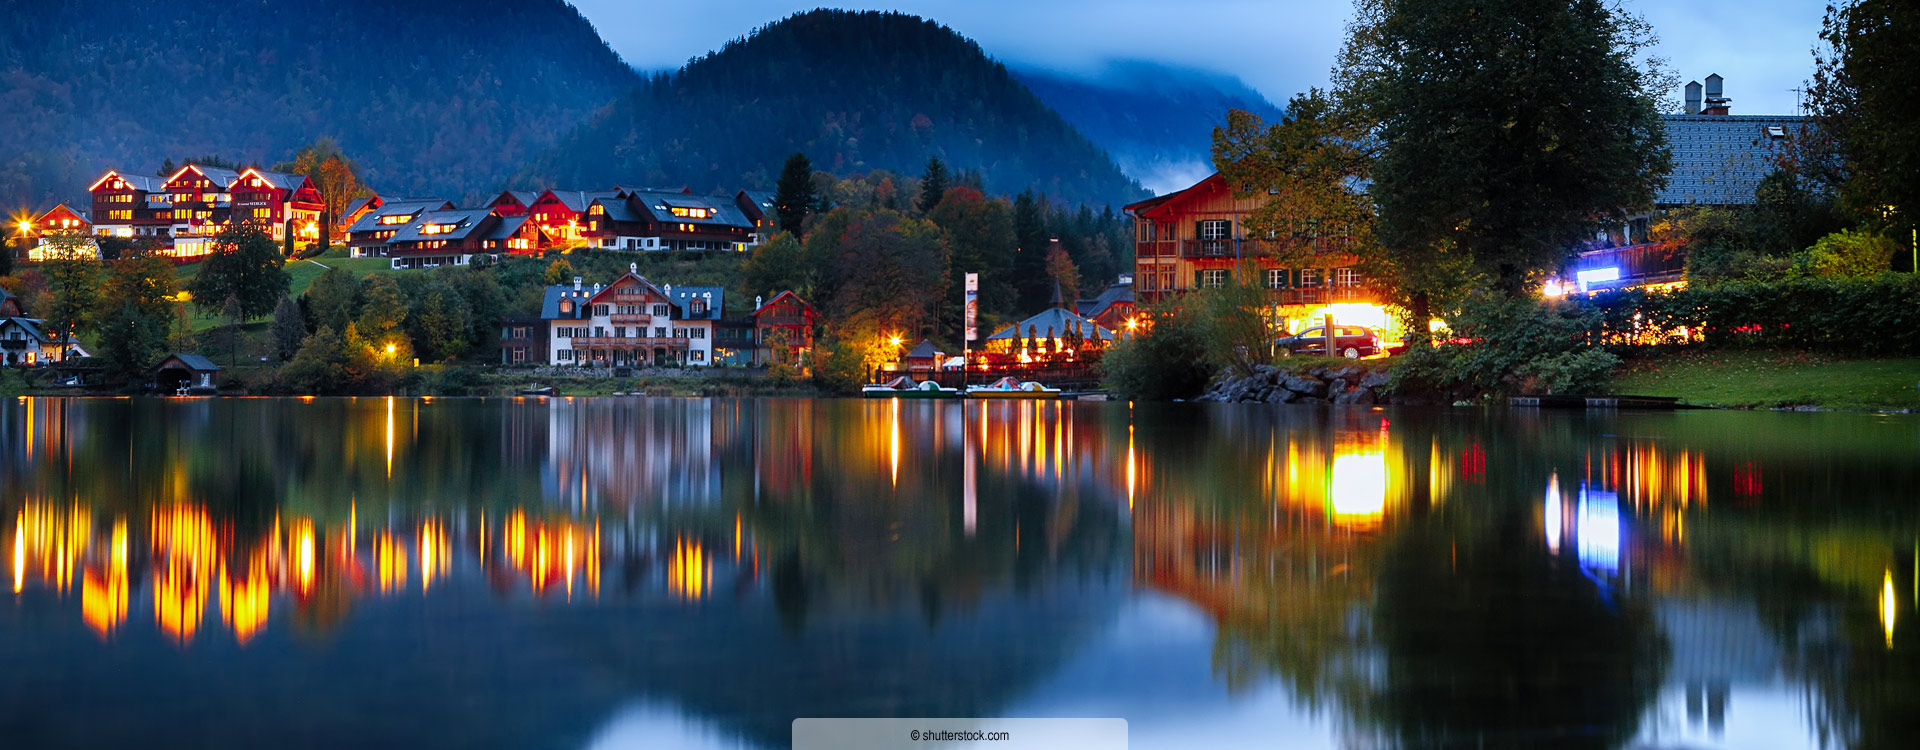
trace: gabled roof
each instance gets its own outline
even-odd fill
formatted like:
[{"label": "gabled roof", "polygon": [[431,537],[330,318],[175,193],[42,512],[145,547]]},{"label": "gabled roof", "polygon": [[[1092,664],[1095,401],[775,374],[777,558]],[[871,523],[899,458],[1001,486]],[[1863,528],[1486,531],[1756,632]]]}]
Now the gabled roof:
[{"label": "gabled roof", "polygon": [[[394,243],[465,239],[479,228],[491,214],[490,209],[475,209],[436,210],[424,213],[398,231],[392,239]],[[445,224],[454,225],[450,231],[431,234],[427,234],[422,231],[427,226]]]},{"label": "gabled roof", "polygon": [[589,205],[597,198],[614,198],[619,196],[620,192],[616,190],[608,191],[549,190],[548,190],[545,194],[550,194],[570,210],[576,212],[584,212]]},{"label": "gabled roof", "polygon": [[42,320],[23,317],[11,317],[7,318],[0,318],[0,327],[10,323],[19,326],[33,340],[41,343],[45,343],[52,340],[41,328]]},{"label": "gabled roof", "polygon": [[1007,340],[1025,337],[1030,331],[1041,337],[1061,337],[1067,335],[1068,331],[1078,328],[1086,338],[1110,341],[1114,336],[1113,332],[1076,313],[1058,307],[1049,309],[989,336],[988,340]]},{"label": "gabled roof", "polygon": [[496,196],[490,205],[499,205],[504,199],[511,198],[524,206],[531,206],[539,197],[541,193],[537,191],[517,190],[505,190]]},{"label": "gabled roof", "polygon": [[923,339],[910,350],[905,356],[906,359],[932,359],[942,353],[935,348],[933,344],[928,340]]},{"label": "gabled roof", "polygon": [[488,240],[504,240],[512,238],[530,219],[528,215],[513,217],[501,217],[494,229],[482,238]]},{"label": "gabled roof", "polygon": [[[680,314],[675,318],[689,320],[720,320],[724,305],[724,288],[709,286],[673,286],[668,289],[668,293],[676,307],[680,308]],[[696,315],[691,313],[690,302],[697,298],[705,300],[708,308],[704,314]]]},{"label": "gabled roof", "polygon": [[378,208],[381,199],[377,195],[363,198],[355,198],[349,201],[343,212],[343,216],[351,216],[363,209],[368,207],[369,204],[373,204],[373,208]]},{"label": "gabled roof", "polygon": [[[735,227],[752,230],[754,224],[748,220],[731,198],[648,191],[635,193],[632,203],[651,214],[654,221],[661,223],[677,223]],[[706,218],[675,216],[671,209],[676,208],[705,209],[710,215]]]},{"label": "gabled roof", "polygon": [[1115,304],[1122,303],[1131,304],[1134,300],[1132,284],[1111,284],[1094,298],[1087,300],[1078,300],[1076,305],[1077,313],[1089,319],[1098,317],[1102,313]]},{"label": "gabled roof", "polygon": [[1178,204],[1189,198],[1205,195],[1226,188],[1224,180],[1217,171],[1202,180],[1187,188],[1177,191],[1124,206],[1123,212],[1137,216],[1150,218],[1170,207]]},{"label": "gabled roof", "polygon": [[628,200],[616,198],[597,198],[592,202],[603,206],[606,218],[611,221],[636,223],[646,221],[646,218],[633,210]]},{"label": "gabled roof", "polygon": [[289,173],[272,172],[249,168],[236,176],[235,182],[249,174],[257,175],[273,187],[290,191],[296,191],[309,180],[305,175]]},{"label": "gabled roof", "polygon": [[133,189],[146,192],[160,192],[164,190],[164,181],[156,177],[121,173],[116,170],[110,170],[87,189],[91,192],[110,177],[117,177],[129,185]]},{"label": "gabled roof", "polygon": [[812,311],[813,307],[802,298],[798,296],[794,291],[783,291],[764,301],[759,307],[754,310],[754,314],[758,314],[762,310],[774,304],[784,298],[789,298],[798,303],[807,310]]},{"label": "gabled roof", "polygon": [[589,301],[598,301],[600,296],[611,293],[622,281],[633,280],[642,285],[645,290],[661,298],[671,300],[670,295],[658,286],[649,281],[638,273],[636,268],[630,266],[630,270],[593,294]]},{"label": "gabled roof", "polygon": [[162,367],[168,360],[178,360],[181,364],[194,371],[220,371],[222,368],[207,358],[201,355],[188,353],[174,353],[161,362]]},{"label": "gabled roof", "polygon": [[1657,206],[1698,205],[1748,205],[1755,202],[1755,193],[1761,180],[1776,168],[1777,148],[1783,147],[1791,136],[1810,125],[1808,118],[1798,116],[1662,115],[1672,156],[1673,168],[1666,185],[1654,200]]},{"label": "gabled roof", "polygon": [[33,222],[36,227],[44,226],[49,218],[64,213],[84,222],[91,223],[86,216],[76,211],[62,203],[38,216]]},{"label": "gabled roof", "polygon": [[[371,231],[383,227],[378,222],[381,217],[397,215],[415,215],[430,211],[447,210],[452,209],[452,203],[438,198],[426,199],[395,199],[365,214],[350,227],[349,232]],[[384,225],[397,228],[402,225]]]},{"label": "gabled roof", "polygon": [[193,164],[189,163],[183,166],[172,175],[166,178],[165,182],[170,183],[188,171],[196,171],[207,179],[213,186],[223,190],[229,188],[239,178],[239,173],[231,169]]},{"label": "gabled roof", "polygon": [[[542,305],[541,318],[547,320],[574,319],[583,319],[590,316],[584,314],[585,306],[595,291],[590,287],[576,290],[570,285],[554,285],[546,287]],[[572,313],[563,318],[559,310],[560,300],[572,298],[575,302]]]}]

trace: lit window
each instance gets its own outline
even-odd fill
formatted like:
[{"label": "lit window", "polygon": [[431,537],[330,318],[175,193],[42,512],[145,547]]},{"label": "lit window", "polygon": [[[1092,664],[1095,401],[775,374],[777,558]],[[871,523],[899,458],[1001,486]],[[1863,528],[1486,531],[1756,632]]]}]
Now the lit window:
[{"label": "lit window", "polygon": [[1197,272],[1197,287],[1202,288],[1218,288],[1224,286],[1227,278],[1227,271],[1223,269],[1205,269]]},{"label": "lit window", "polygon": [[1287,273],[1285,269],[1267,269],[1267,288],[1272,289],[1280,289],[1286,287],[1286,281]]}]

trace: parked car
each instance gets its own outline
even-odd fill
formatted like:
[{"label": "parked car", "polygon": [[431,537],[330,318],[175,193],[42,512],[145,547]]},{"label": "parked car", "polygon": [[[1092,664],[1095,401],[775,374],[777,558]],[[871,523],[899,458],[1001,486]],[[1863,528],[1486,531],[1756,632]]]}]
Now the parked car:
[{"label": "parked car", "polygon": [[[1383,352],[1381,340],[1375,331],[1364,327],[1335,325],[1334,354],[1353,359]],[[1324,325],[1316,325],[1296,334],[1276,339],[1273,343],[1279,356],[1302,355],[1326,355],[1326,339]]]}]

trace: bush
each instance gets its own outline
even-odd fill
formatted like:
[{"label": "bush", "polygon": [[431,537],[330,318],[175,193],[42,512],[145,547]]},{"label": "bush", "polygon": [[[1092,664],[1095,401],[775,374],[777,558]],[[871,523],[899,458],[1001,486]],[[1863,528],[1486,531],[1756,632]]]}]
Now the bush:
[{"label": "bush", "polygon": [[1591,332],[1600,326],[1600,312],[1574,304],[1543,304],[1535,300],[1517,300],[1488,295],[1473,295],[1448,316],[1453,337],[1466,343],[1413,348],[1396,367],[1389,388],[1398,393],[1437,393],[1459,398],[1525,392],[1561,393],[1600,387],[1617,360],[1607,353],[1593,349]]},{"label": "bush", "polygon": [[1920,278],[1910,274],[1883,274],[1870,278],[1802,278],[1766,283],[1746,283],[1674,290],[1628,290],[1601,294],[1577,304],[1596,313],[1595,340],[1610,344],[1699,342],[1710,346],[1802,349],[1855,354],[1920,354]]},{"label": "bush", "polygon": [[1195,314],[1184,311],[1175,311],[1157,318],[1151,328],[1115,345],[1102,358],[1103,378],[1108,388],[1128,399],[1150,401],[1192,398],[1204,390],[1218,369],[1209,359],[1203,327]]}]

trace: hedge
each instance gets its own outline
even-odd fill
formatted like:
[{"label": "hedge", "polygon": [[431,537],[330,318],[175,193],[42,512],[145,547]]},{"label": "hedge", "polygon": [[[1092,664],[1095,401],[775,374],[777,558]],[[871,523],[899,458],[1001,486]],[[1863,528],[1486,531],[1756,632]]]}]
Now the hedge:
[{"label": "hedge", "polygon": [[1805,349],[1858,354],[1920,354],[1920,277],[1912,274],[1885,274],[1870,279],[1797,279],[1765,283],[1746,283],[1668,290],[1627,290],[1602,293],[1575,303],[1598,312],[1594,343],[1704,343],[1710,346]]}]

